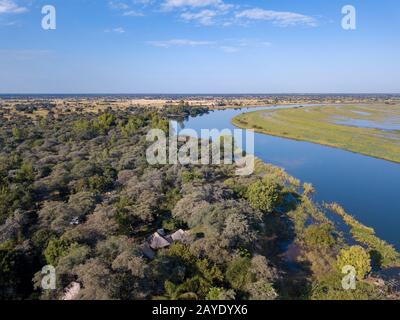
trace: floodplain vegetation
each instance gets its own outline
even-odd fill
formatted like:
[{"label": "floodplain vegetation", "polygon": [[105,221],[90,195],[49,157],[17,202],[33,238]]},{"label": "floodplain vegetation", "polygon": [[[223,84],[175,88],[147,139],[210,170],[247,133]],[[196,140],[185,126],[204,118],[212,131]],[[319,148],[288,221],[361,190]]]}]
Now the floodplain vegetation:
[{"label": "floodplain vegetation", "polygon": [[303,107],[277,110],[257,111],[241,114],[233,119],[232,123],[240,128],[253,129],[257,132],[302,141],[306,141],[338,148],[370,156],[395,162],[400,162],[400,105],[395,103],[379,104],[350,105],[320,106]]},{"label": "floodplain vegetation", "polygon": [[[168,129],[168,119],[181,120],[190,115],[200,114],[208,110],[181,105],[170,108],[141,110],[137,108],[96,112],[49,113],[45,116],[26,115],[22,112],[12,118],[0,116],[0,298],[13,300],[26,299],[122,299],[214,300],[333,299],[399,299],[399,293],[379,275],[382,270],[399,265],[399,254],[388,244],[375,236],[373,230],[357,222],[338,205],[317,206],[312,199],[313,187],[290,176],[283,170],[257,160],[255,173],[247,177],[235,176],[235,166],[149,165],[146,160],[146,133],[152,128]],[[183,230],[188,236],[154,252],[151,258],[142,249],[151,236],[161,228],[168,234]],[[41,269],[46,265],[55,266],[57,278],[55,290],[43,290]],[[342,268],[345,264],[355,266],[357,281],[355,290],[344,290]],[[354,241],[349,241],[326,214],[330,209],[351,226]]]}]

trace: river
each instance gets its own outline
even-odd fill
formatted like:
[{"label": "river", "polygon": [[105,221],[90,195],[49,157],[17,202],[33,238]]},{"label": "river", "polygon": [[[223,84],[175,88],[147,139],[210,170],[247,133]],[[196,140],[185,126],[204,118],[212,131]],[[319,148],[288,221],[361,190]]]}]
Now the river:
[{"label": "river", "polygon": [[[392,244],[399,250],[400,246],[400,164],[390,162],[342,150],[311,143],[298,141],[255,133],[255,156],[266,162],[284,168],[288,173],[304,182],[311,182],[317,191],[314,199],[318,202],[336,202],[343,206],[348,213],[356,217],[360,222],[375,229],[378,236]],[[220,110],[196,117],[192,117],[184,122],[184,127],[196,130],[198,133],[202,129],[236,129],[231,123],[232,118],[244,112],[281,107],[264,107],[255,109],[251,108]]]}]

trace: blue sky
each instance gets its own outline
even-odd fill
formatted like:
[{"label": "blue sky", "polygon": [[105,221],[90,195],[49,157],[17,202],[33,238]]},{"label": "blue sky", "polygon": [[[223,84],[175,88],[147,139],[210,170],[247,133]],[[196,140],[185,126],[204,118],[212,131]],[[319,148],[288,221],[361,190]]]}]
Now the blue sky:
[{"label": "blue sky", "polygon": [[[396,0],[309,0],[305,1],[291,0],[113,0],[0,0],[0,93],[340,93],[400,93],[400,3]],[[48,4],[54,5],[57,13],[57,29],[45,31],[41,27],[41,7]],[[357,10],[357,30],[342,29],[342,6],[352,4]]]}]

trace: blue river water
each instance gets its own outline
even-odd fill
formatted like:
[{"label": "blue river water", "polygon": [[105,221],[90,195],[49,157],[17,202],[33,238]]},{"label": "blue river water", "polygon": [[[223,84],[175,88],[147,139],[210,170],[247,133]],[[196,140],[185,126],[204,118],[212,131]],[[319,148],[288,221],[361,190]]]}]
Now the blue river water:
[{"label": "blue river water", "polygon": [[[354,216],[361,222],[375,229],[378,236],[400,249],[400,164],[374,158],[342,150],[311,143],[298,141],[255,133],[255,155],[264,161],[284,168],[288,173],[304,182],[311,182],[317,190],[315,200],[319,202],[336,202],[343,206],[348,213]],[[184,124],[185,128],[193,129],[200,133],[200,129],[236,129],[231,123],[232,118],[241,113],[256,110],[244,108],[243,109],[214,111],[208,114],[188,119]],[[257,110],[272,108],[266,107]]]}]

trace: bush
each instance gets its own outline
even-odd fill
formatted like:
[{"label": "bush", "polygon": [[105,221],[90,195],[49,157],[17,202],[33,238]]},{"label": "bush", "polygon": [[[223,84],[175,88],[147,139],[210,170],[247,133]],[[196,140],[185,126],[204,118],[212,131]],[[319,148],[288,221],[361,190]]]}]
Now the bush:
[{"label": "bush", "polygon": [[125,137],[129,137],[136,133],[137,132],[139,128],[143,127],[145,124],[145,122],[143,118],[137,117],[130,117],[126,125],[122,126],[121,129],[122,132]]},{"label": "bush", "polygon": [[73,125],[72,129],[77,139],[90,139],[96,136],[96,131],[91,122],[86,120],[78,120],[73,123]]},{"label": "bush", "polygon": [[102,134],[104,134],[108,132],[111,126],[114,122],[115,121],[115,117],[114,116],[110,114],[104,113],[98,117],[96,122],[94,123],[94,127]]},{"label": "bush", "polygon": [[304,235],[304,240],[307,246],[314,247],[321,247],[326,248],[330,247],[334,245],[336,241],[332,234],[333,233],[333,229],[331,225],[327,223],[320,225],[314,224],[310,226],[305,230]]},{"label": "bush", "polygon": [[247,258],[237,258],[230,263],[226,272],[226,277],[231,286],[236,290],[240,290],[250,281],[251,275],[249,271],[251,266],[251,261]]},{"label": "bush", "polygon": [[34,171],[33,167],[31,163],[23,163],[18,171],[17,170],[16,177],[16,181],[19,182],[33,182],[35,177]]},{"label": "bush", "polygon": [[206,297],[206,300],[213,300],[217,301],[230,300],[234,300],[235,298],[235,291],[233,290],[227,290],[223,288],[215,287],[211,287],[213,288],[210,288],[209,292]]},{"label": "bush", "polygon": [[103,176],[96,175],[91,177],[88,180],[89,187],[91,191],[98,194],[106,191],[111,188],[113,184],[113,180],[110,178]]},{"label": "bush", "polygon": [[383,294],[375,287],[372,284],[364,282],[358,282],[355,290],[344,290],[342,284],[343,274],[335,272],[327,274],[323,277],[313,282],[309,298],[312,300],[340,300],[338,301],[347,300],[378,300],[384,298]]},{"label": "bush", "polygon": [[256,181],[248,187],[246,195],[249,202],[252,207],[256,209],[260,210],[264,212],[271,212],[281,201],[281,189],[279,185],[273,182],[263,181]]},{"label": "bush", "polygon": [[369,253],[365,249],[360,246],[351,246],[350,248],[341,250],[337,258],[337,264],[339,268],[339,272],[344,267],[348,265],[354,267],[356,271],[356,277],[360,280],[364,279],[367,274],[371,271],[371,259]]},{"label": "bush", "polygon": [[57,266],[59,259],[68,254],[68,251],[70,247],[70,245],[66,240],[58,239],[51,239],[49,242],[47,247],[44,252],[44,255],[47,262],[50,265]]}]

